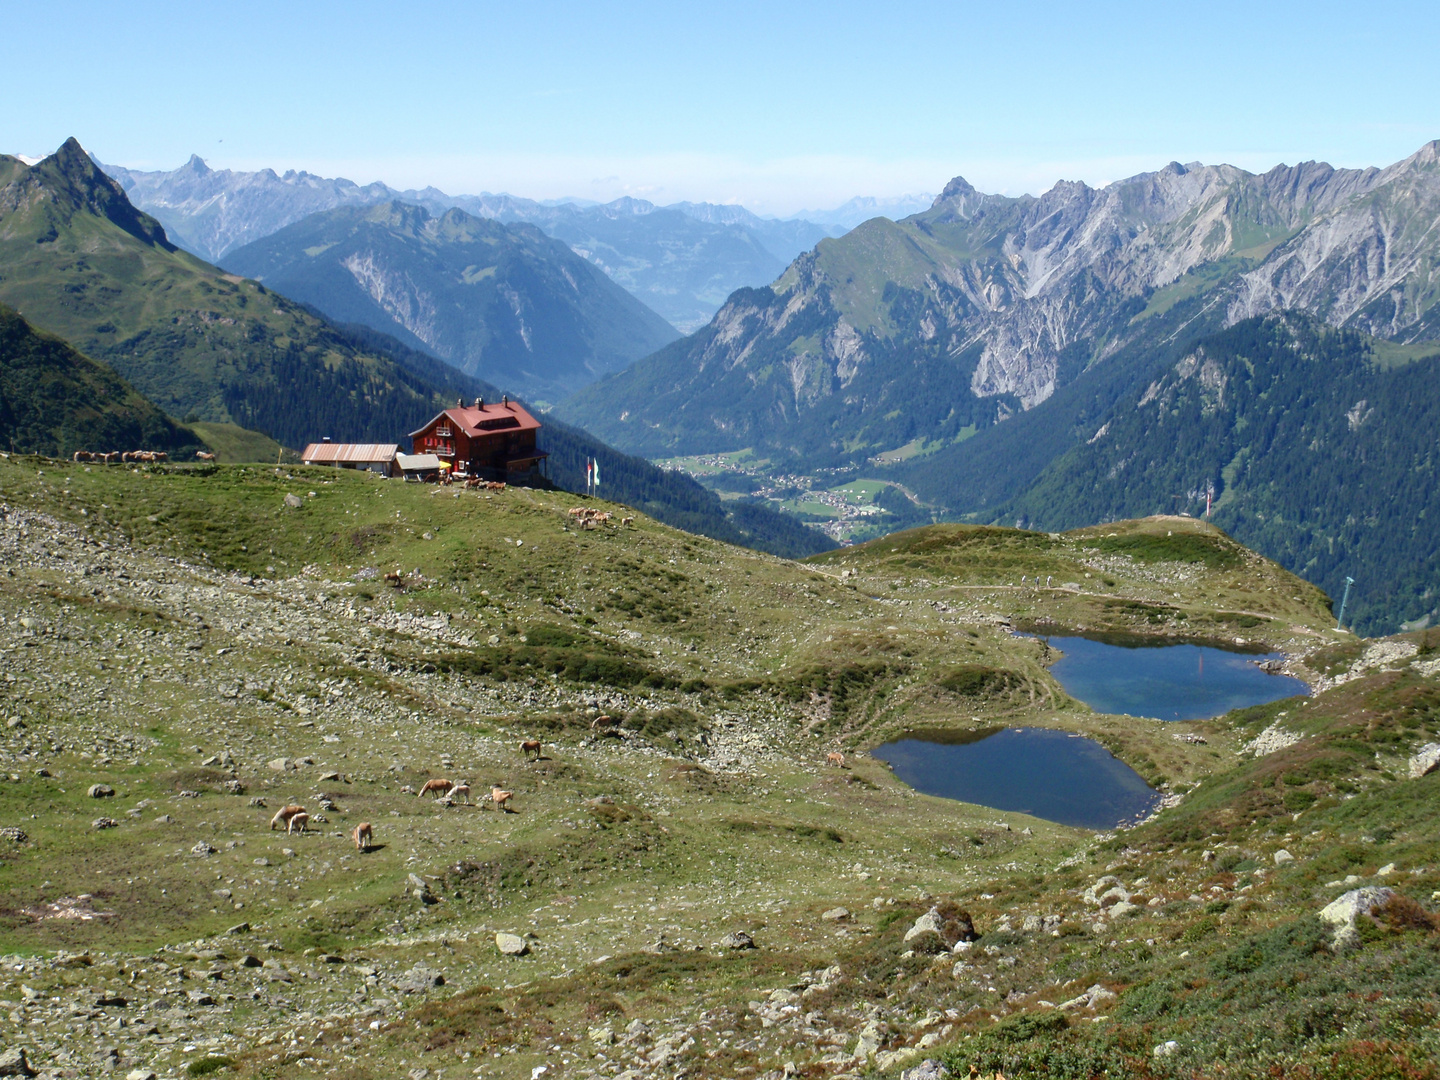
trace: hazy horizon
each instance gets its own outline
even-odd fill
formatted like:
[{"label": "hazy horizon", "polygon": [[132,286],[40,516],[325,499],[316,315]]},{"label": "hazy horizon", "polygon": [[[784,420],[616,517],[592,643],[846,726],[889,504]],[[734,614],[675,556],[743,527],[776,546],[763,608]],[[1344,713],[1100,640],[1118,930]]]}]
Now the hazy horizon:
[{"label": "hazy horizon", "polygon": [[[1176,161],[1232,164],[1255,172],[1314,158],[1342,168],[1390,164],[1440,134],[1440,80],[1428,44],[1440,37],[1440,9],[1408,1],[1371,7],[1362,21],[1340,3],[1256,5],[1229,1],[1189,11],[1128,2],[1085,8],[1037,3],[998,7],[926,1],[883,10],[860,4],[731,5],[707,10],[641,2],[619,12],[566,3],[507,6],[416,3],[402,17],[384,3],[255,4],[243,10],[153,2],[136,11],[60,2],[11,12],[13,41],[43,42],[65,26],[63,78],[47,48],[16,50],[10,82],[19,104],[0,126],[0,145],[41,157],[72,134],[103,161],[136,169],[173,169],[195,152],[217,169],[303,171],[403,189],[434,186],[451,193],[505,192],[528,198],[733,203],[774,217],[837,207],[852,198],[935,192],[957,174],[987,193],[1036,195],[1064,179],[1100,185]],[[1337,78],[1368,56],[1404,77],[1404,94],[1388,79]]]}]

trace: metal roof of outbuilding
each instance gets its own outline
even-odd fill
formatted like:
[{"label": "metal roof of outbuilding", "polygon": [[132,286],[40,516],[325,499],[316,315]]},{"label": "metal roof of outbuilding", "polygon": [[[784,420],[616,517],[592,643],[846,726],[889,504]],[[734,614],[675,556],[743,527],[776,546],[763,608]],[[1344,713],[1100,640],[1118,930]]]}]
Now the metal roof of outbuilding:
[{"label": "metal roof of outbuilding", "polygon": [[388,462],[394,459],[399,449],[398,444],[349,444],[322,442],[309,444],[302,455],[302,459],[305,464],[353,464],[383,462]]}]

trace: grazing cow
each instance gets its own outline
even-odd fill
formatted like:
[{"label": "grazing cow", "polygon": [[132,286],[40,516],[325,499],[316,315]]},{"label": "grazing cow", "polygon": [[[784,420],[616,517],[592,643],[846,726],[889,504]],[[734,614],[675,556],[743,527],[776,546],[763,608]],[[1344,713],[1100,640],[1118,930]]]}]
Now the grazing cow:
[{"label": "grazing cow", "polygon": [[395,588],[400,589],[404,588],[404,577],[403,573],[396,571],[397,572],[387,573],[383,576],[386,583]]},{"label": "grazing cow", "polygon": [[286,827],[288,832],[291,824],[296,815],[307,814],[303,806],[291,804],[281,808],[271,820],[270,825],[271,831],[282,825]]},{"label": "grazing cow", "polygon": [[493,804],[497,810],[508,812],[513,812],[508,805],[514,794],[512,791],[506,791],[496,786],[492,788],[490,797]]},{"label": "grazing cow", "polygon": [[214,461],[216,457],[214,453],[202,451],[196,451],[195,455],[197,459],[205,461]]},{"label": "grazing cow", "polygon": [[362,822],[353,830],[352,834],[357,850],[368,853],[373,844],[373,830],[370,822]]},{"label": "grazing cow", "polygon": [[438,792],[440,797],[442,797],[449,793],[455,785],[450,780],[442,778],[435,778],[427,781],[420,790],[417,797],[423,797],[428,793],[433,791]]},{"label": "grazing cow", "polygon": [[287,826],[287,835],[297,831],[303,833],[308,832],[308,825],[309,817],[308,813],[303,810],[291,817]]},{"label": "grazing cow", "polygon": [[837,751],[827,752],[826,761],[827,765],[832,765],[844,768],[845,759],[843,753]]},{"label": "grazing cow", "polygon": [[540,740],[530,739],[520,741],[519,746],[522,751],[522,755],[528,757],[532,752],[535,756],[538,761],[542,753],[542,744]]},{"label": "grazing cow", "polygon": [[446,795],[443,801],[450,805],[454,805],[456,800],[462,799],[466,805],[473,805],[471,801],[471,788],[468,782],[463,781],[454,785]]}]

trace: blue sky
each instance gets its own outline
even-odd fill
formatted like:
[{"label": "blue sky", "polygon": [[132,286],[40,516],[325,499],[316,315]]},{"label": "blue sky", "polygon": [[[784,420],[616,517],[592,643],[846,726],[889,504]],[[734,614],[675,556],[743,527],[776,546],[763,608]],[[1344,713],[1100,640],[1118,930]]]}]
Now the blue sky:
[{"label": "blue sky", "polygon": [[1231,3],[803,3],[681,4],[268,2],[103,4],[52,2],[6,5],[6,91],[0,102],[0,151],[45,154],[71,133],[103,160],[139,168],[173,168],[195,152],[217,167],[299,169],[404,187],[431,184],[451,192],[508,191],[526,196],[736,201],[770,214],[835,205],[852,196],[934,192],[956,174],[991,192],[1041,191],[1063,178],[1101,183],[1177,160],[1223,161],[1254,169],[1314,158],[1342,166],[1389,164],[1440,135],[1440,3]]}]

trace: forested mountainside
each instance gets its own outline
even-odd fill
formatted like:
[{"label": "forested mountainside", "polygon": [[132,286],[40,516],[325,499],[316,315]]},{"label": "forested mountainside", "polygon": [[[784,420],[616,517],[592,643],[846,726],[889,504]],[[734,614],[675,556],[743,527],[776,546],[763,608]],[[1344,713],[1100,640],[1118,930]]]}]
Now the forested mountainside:
[{"label": "forested mountainside", "polygon": [[437,356],[461,370],[523,396],[557,399],[677,338],[669,324],[569,248],[528,225],[507,225],[451,208],[435,218],[423,207],[391,201],[365,207],[344,207],[312,215],[225,256],[224,268],[312,306],[336,321],[366,324]]},{"label": "forested mountainside", "polygon": [[1171,332],[1184,337],[1278,309],[1301,309],[1328,322],[1403,341],[1426,340],[1435,333],[1433,264],[1439,251],[1440,143],[1432,143],[1387,169],[1341,170],[1313,162],[1256,175],[1229,166],[1173,165],[1098,189],[1064,181],[1042,196],[1013,198],[982,194],[957,177],[929,210],[897,223],[878,218],[803,255],[769,288],[737,292],[703,330],[579,394],[564,406],[564,414],[624,448],[651,455],[751,448],[783,459],[855,462],[914,444],[929,449],[958,442],[1019,411],[1033,409],[1090,368],[1113,362],[1134,342],[1155,338],[1156,321],[1185,303],[1199,324],[1180,323]]},{"label": "forested mountainside", "polygon": [[[1408,621],[1426,625],[1440,614],[1440,555],[1435,541],[1440,512],[1440,345],[1404,349],[1303,316],[1288,314],[1248,320],[1199,341],[1143,387],[1118,400],[1087,438],[1055,460],[998,514],[1048,531],[1166,511],[1203,512],[1207,493],[1213,493],[1213,520],[1237,538],[1339,597],[1347,574],[1361,582],[1346,616],[1365,631],[1389,631]],[[947,494],[959,504],[965,495],[953,489]]]},{"label": "forested mountainside", "polygon": [[190,457],[206,443],[195,432],[169,418],[107,366],[88,359],[58,338],[37,331],[13,310],[0,303],[0,446],[6,450],[69,457],[77,451],[105,452],[139,450],[163,451],[177,458]]}]

